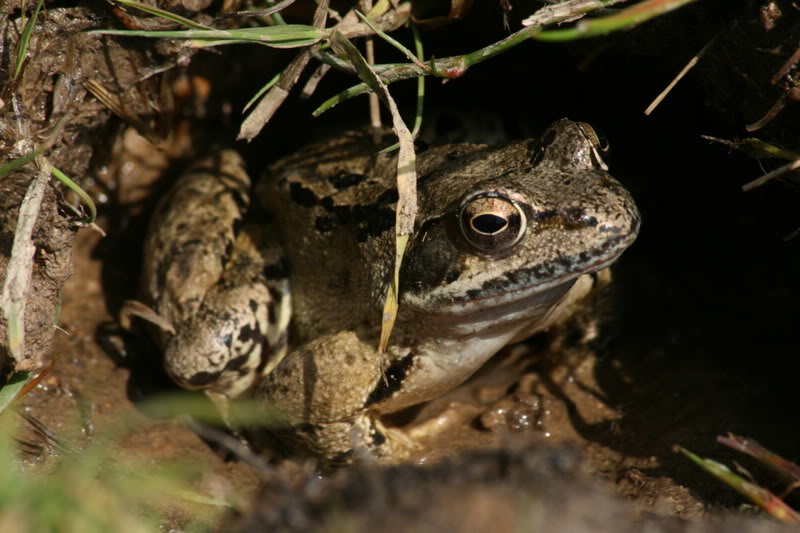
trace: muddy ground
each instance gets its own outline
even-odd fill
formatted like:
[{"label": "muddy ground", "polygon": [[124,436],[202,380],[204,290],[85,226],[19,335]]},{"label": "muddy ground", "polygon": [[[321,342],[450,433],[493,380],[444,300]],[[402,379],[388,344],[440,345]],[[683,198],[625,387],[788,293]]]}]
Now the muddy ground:
[{"label": "muddy ground", "polygon": [[[466,387],[414,414],[420,419],[433,416],[452,400],[463,405],[464,418],[430,446],[422,462],[449,461],[435,479],[470,487],[470,498],[409,474],[410,492],[432,491],[412,513],[424,513],[427,500],[455,514],[479,500],[491,516],[520,516],[506,493],[517,485],[553,486],[560,502],[591,491],[583,510],[622,506],[608,522],[633,520],[625,505],[585,486],[606,485],[640,509],[663,516],[694,520],[739,508],[743,499],[672,450],[676,444],[729,464],[742,462],[760,481],[778,490],[782,487],[758,467],[718,445],[714,438],[730,432],[752,438],[795,461],[800,437],[793,425],[797,382],[796,300],[800,290],[800,238],[788,238],[800,225],[797,192],[788,179],[745,193],[740,186],[777,166],[705,141],[700,134],[730,139],[749,135],[743,125],[760,120],[781,93],[769,80],[794,50],[797,30],[800,15],[787,1],[777,29],[767,33],[758,9],[767,2],[743,2],[734,7],[709,0],[610,39],[565,45],[526,43],[448,83],[429,82],[426,107],[430,117],[426,139],[445,138],[466,115],[497,126],[504,136],[534,135],[552,120],[566,116],[596,125],[611,142],[611,173],[631,190],[643,214],[642,235],[614,268],[614,283],[596,307],[601,336],[587,347],[566,339],[553,354],[553,338],[539,338],[507,352]],[[114,329],[123,300],[135,297],[142,236],[156,197],[187,161],[211,144],[233,144],[242,104],[291,54],[244,46],[199,53],[180,63],[165,45],[134,39],[88,37],[77,30],[120,24],[105,7],[51,7],[39,38],[41,64],[31,61],[26,118],[41,133],[54,123],[55,72],[78,87],[92,76],[123,92],[134,113],[153,129],[163,126],[144,102],[170,91],[170,137],[157,151],[82,89],[70,90],[75,118],[55,145],[50,159],[80,181],[101,204],[97,223],[108,236],[86,227],[77,232],[72,249],[73,273],[63,288],[60,321],[48,357],[59,357],[48,377],[22,400],[21,409],[41,421],[50,431],[82,446],[113,421],[130,416],[138,425],[114,445],[119,451],[158,463],[187,456],[209,468],[196,484],[200,491],[227,495],[225,485],[251,494],[266,481],[266,492],[256,507],[266,523],[286,526],[290,511],[315,518],[333,497],[324,483],[373,493],[381,486],[391,495],[398,472],[327,472],[317,493],[308,491],[313,465],[273,459],[266,473],[200,436],[179,419],[157,420],[140,411],[141,401],[172,389],[151,345]],[[353,82],[342,74],[331,74],[310,103],[292,98],[259,140],[240,146],[255,174],[268,160],[308,141],[366,121],[366,101],[347,102],[316,121],[308,115],[323,99]],[[440,57],[475,49],[504,35],[499,7],[483,5],[464,21],[429,34],[428,52]],[[539,472],[526,458],[546,456],[569,457],[566,478],[485,474],[498,461]],[[716,35],[719,43],[649,118],[641,112],[686,62]],[[797,103],[789,102],[779,116],[757,135],[791,147],[798,139]],[[571,452],[547,447],[567,443],[580,450],[594,482],[585,481]],[[346,508],[376,521],[388,511],[374,504]],[[393,87],[402,106],[412,109],[413,83]],[[476,445],[505,450],[494,455],[461,457],[462,450]],[[7,57],[19,9],[3,22]],[[182,64],[141,83],[142,74],[169,62]],[[4,121],[17,120],[5,92]],[[70,197],[52,194],[48,205],[56,209]],[[31,173],[21,175],[14,193],[20,196]],[[179,526],[186,517],[175,512],[164,524]],[[399,529],[407,525],[400,514],[388,522]],[[56,39],[67,39],[71,65]],[[2,242],[7,255],[11,235],[6,225]],[[293,497],[268,497],[278,486]],[[34,80],[44,83],[44,95],[33,91]],[[659,528],[684,527],[677,522],[662,522]]]}]

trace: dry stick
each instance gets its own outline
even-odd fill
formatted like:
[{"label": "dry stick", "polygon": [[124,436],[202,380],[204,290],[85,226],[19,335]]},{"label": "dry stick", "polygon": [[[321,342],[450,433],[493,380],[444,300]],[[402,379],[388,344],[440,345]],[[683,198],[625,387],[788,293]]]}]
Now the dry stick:
[{"label": "dry stick", "polygon": [[[779,114],[785,106],[786,100],[790,93],[791,86],[781,94],[772,106],[762,118],[751,124],[746,125],[745,129],[749,132],[757,131],[765,126]],[[800,48],[797,48],[794,52],[773,77],[770,84],[776,85],[781,78],[786,75],[789,71],[800,59]]]},{"label": "dry stick", "polygon": [[784,174],[795,170],[800,169],[800,158],[790,163],[780,167],[742,186],[742,191],[748,191],[760,186],[769,181]]},{"label": "dry stick", "polygon": [[[370,92],[368,96],[369,110],[371,131],[374,143],[378,144],[380,140],[382,126],[381,122],[380,107],[378,96],[375,92]],[[375,63],[374,41],[372,36],[365,37],[365,43],[366,61],[372,68]],[[363,12],[368,13],[372,8],[372,0],[361,0],[361,7]]]},{"label": "dry stick", "polygon": [[[407,63],[376,65],[375,70],[383,83],[388,84],[407,79],[434,74],[444,78],[456,78],[465,74],[468,68],[498,55],[517,45],[527,41],[540,32],[543,26],[584,14],[599,6],[607,7],[627,0],[571,0],[557,6],[560,9],[541,8],[527,19],[531,25],[520,30],[497,42],[467,54],[439,59],[431,59],[422,66],[413,62]],[[315,58],[343,72],[355,74],[355,70],[350,63],[328,52],[316,52]],[[345,99],[367,92],[369,89],[365,83],[361,83],[332,98],[317,110],[315,114],[320,113]],[[342,31],[348,39],[359,35],[354,31]],[[365,23],[363,27],[369,29]],[[389,31],[384,27],[384,31]]]},{"label": "dry stick", "polygon": [[26,296],[30,285],[36,248],[33,243],[32,233],[40,211],[46,187],[50,178],[50,165],[41,157],[37,159],[40,164],[39,172],[30,185],[20,206],[6,278],[0,297],[0,308],[6,316],[8,349],[15,361],[14,371],[28,371],[35,370],[34,366],[23,362],[25,355],[25,324]]},{"label": "dry stick", "polygon": [[792,240],[800,235],[800,228],[797,228],[797,229],[793,231],[784,237],[784,242],[787,242]]},{"label": "dry stick", "polygon": [[244,443],[235,437],[229,434],[204,424],[195,421],[190,418],[185,421],[192,431],[204,439],[212,442],[224,448],[242,461],[253,467],[263,479],[269,479],[273,471],[268,462],[262,457],[254,452]]},{"label": "dry stick", "polygon": [[569,0],[562,3],[549,6],[544,6],[522,21],[523,26],[531,26],[540,25],[542,19],[547,19],[558,18],[566,22],[571,21],[589,11],[600,9],[606,7],[610,4],[601,0]]},{"label": "dry stick", "polygon": [[332,68],[326,64],[319,64],[307,81],[301,92],[300,97],[306,99],[311,97],[315,91],[319,83],[330,70]]},{"label": "dry stick", "polygon": [[225,14],[220,17],[220,19],[245,16],[251,17],[255,16],[260,17],[267,17],[282,10],[292,4],[296,0],[284,0],[265,9],[249,10],[243,10]]},{"label": "dry stick", "polygon": [[765,126],[779,114],[784,109],[787,96],[787,92],[782,93],[773,105],[762,118],[751,124],[745,126],[746,131],[751,132],[757,131]]},{"label": "dry stick", "polygon": [[685,75],[696,65],[716,39],[716,37],[708,42],[686,65],[671,82],[653,101],[644,112],[645,115],[650,115],[653,111]]},{"label": "dry stick", "polygon": [[152,129],[126,107],[121,99],[106,89],[102,83],[94,79],[90,79],[84,82],[84,88],[92,94],[93,96],[127,124],[131,126],[154,146],[158,146],[163,139],[161,139],[159,133]]},{"label": "dry stick", "polygon": [[[387,33],[400,27],[406,23],[410,17],[411,13],[411,2],[405,2],[395,7],[392,11],[383,14],[376,18],[380,20],[380,28]],[[359,21],[353,10],[350,10],[344,18],[341,23],[337,24],[334,28],[348,38],[364,37],[376,34],[367,24]],[[372,16],[370,12],[368,15]]]},{"label": "dry stick", "polygon": [[[287,68],[276,85],[272,87],[266,95],[243,121],[237,139],[251,140],[257,135],[283,103],[313,54],[315,56],[319,53],[320,43],[309,47],[298,55]],[[343,29],[342,33],[348,36],[359,36],[372,35],[372,31],[366,24],[358,23],[355,14],[351,11],[341,22],[334,27]],[[391,29],[398,27],[410,16],[410,5],[407,4],[382,20]],[[328,0],[321,0],[315,13],[313,25],[324,30],[327,13]]]},{"label": "dry stick", "polygon": [[310,59],[314,49],[319,45],[314,45],[299,53],[286,69],[277,84],[271,88],[267,94],[243,121],[237,139],[251,140],[260,132],[263,127],[271,118],[288,96],[290,90],[294,85]]},{"label": "dry stick", "polygon": [[[296,83],[300,75],[312,56],[319,48],[319,44],[315,44],[299,53],[286,69],[277,84],[271,88],[265,97],[259,102],[255,108],[243,121],[237,139],[251,140],[260,132],[263,127],[271,118],[288,96],[290,90]],[[329,0],[320,0],[317,6],[314,17],[313,24],[316,28],[323,29],[327,18],[327,11]]]},{"label": "dry stick", "polygon": [[798,47],[773,77],[771,80],[771,85],[776,85],[779,80],[788,73],[797,62],[800,61],[800,47]]}]

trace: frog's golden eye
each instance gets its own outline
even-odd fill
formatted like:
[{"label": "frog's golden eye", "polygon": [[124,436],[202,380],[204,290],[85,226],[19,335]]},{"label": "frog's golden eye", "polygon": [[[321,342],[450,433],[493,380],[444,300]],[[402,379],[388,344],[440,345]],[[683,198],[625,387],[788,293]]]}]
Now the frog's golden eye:
[{"label": "frog's golden eye", "polygon": [[498,193],[487,193],[472,198],[462,207],[459,220],[462,233],[468,242],[482,252],[498,252],[508,249],[520,240],[526,231],[527,221],[524,213],[516,202],[505,196]]}]

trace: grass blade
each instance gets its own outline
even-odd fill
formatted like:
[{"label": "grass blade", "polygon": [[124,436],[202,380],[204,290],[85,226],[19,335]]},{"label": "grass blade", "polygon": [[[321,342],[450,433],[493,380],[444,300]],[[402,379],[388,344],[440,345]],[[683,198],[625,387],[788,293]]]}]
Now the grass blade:
[{"label": "grass blade", "polygon": [[677,445],[674,450],[681,453],[697,465],[741,494],[752,501],[778,520],[789,523],[800,523],[800,515],[775,495],[769,491],[750,482],[731,471],[728,467],[714,460],[702,458]]},{"label": "grass blade", "polygon": [[396,104],[379,76],[361,55],[357,48],[340,32],[334,30],[331,40],[331,45],[337,54],[350,60],[359,76],[380,98],[389,109],[392,117],[393,128],[398,138],[400,146],[397,161],[397,179],[398,201],[396,207],[395,238],[395,256],[394,271],[385,297],[379,348],[380,353],[385,353],[396,318],[399,305],[399,274],[406,246],[413,229],[417,212],[416,165],[413,137],[403,121]]},{"label": "grass blade", "polygon": [[95,221],[97,213],[96,207],[90,196],[72,180],[55,167],[51,167],[51,174],[78,195],[81,200],[86,204],[90,212],[88,219],[82,220],[81,224],[91,225]]},{"label": "grass blade", "polygon": [[800,466],[793,462],[788,460],[766,448],[754,440],[731,434],[726,437],[722,436],[717,436],[717,442],[736,450],[747,454],[773,469],[774,471],[787,477],[796,482],[800,481]]},{"label": "grass blade", "polygon": [[3,413],[14,400],[23,388],[31,379],[31,373],[27,372],[19,372],[12,375],[6,384],[0,390],[0,413]]},{"label": "grass blade", "polygon": [[16,62],[13,78],[15,81],[21,72],[26,58],[31,36],[34,28],[41,8],[43,4],[43,0],[39,0],[36,5],[33,14],[27,22],[24,28],[18,45]]},{"label": "grass blade", "polygon": [[283,73],[279,72],[278,74],[274,75],[272,79],[267,82],[247,103],[243,108],[242,113],[244,113],[268,91],[272,87],[278,82],[281,77]]},{"label": "grass blade", "polygon": [[31,161],[43,153],[43,149],[37,149],[11,161],[1,166],[0,167],[0,178],[8,174]]},{"label": "grass blade", "polygon": [[417,58],[410,50],[381,30],[370,21],[367,17],[357,10],[354,12],[370,29],[383,39],[402,53],[411,61],[421,68],[429,70],[430,66],[424,63],[421,57]]},{"label": "grass blade", "polygon": [[564,41],[603,35],[616,31],[631,28],[658,16],[681,7],[697,0],[645,0],[616,14],[606,17],[579,21],[573,28],[543,31],[533,35],[534,39],[545,41]]},{"label": "grass blade", "polygon": [[327,32],[308,25],[283,25],[277,26],[243,28],[228,30],[211,29],[207,30],[174,30],[158,31],[136,30],[95,30],[89,33],[108,35],[139,36],[157,38],[166,38],[189,39],[200,41],[195,45],[202,46],[209,46],[249,42],[261,44],[276,48],[290,48],[313,45],[327,36]]}]

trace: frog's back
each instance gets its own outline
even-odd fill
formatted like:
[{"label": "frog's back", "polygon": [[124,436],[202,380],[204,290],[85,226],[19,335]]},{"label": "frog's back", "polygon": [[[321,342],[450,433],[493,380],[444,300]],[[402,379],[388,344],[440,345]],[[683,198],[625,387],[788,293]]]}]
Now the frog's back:
[{"label": "frog's back", "polygon": [[[395,207],[397,200],[396,173],[396,154],[380,154],[370,135],[363,132],[349,132],[329,140],[313,144],[272,164],[256,192],[262,204],[277,220],[286,250],[294,300],[293,321],[301,340],[352,327],[363,322],[377,320],[394,263],[394,242]],[[423,177],[454,158],[453,149],[430,148],[417,157],[417,175]],[[477,145],[463,145],[458,155],[468,154],[484,147]]]}]

